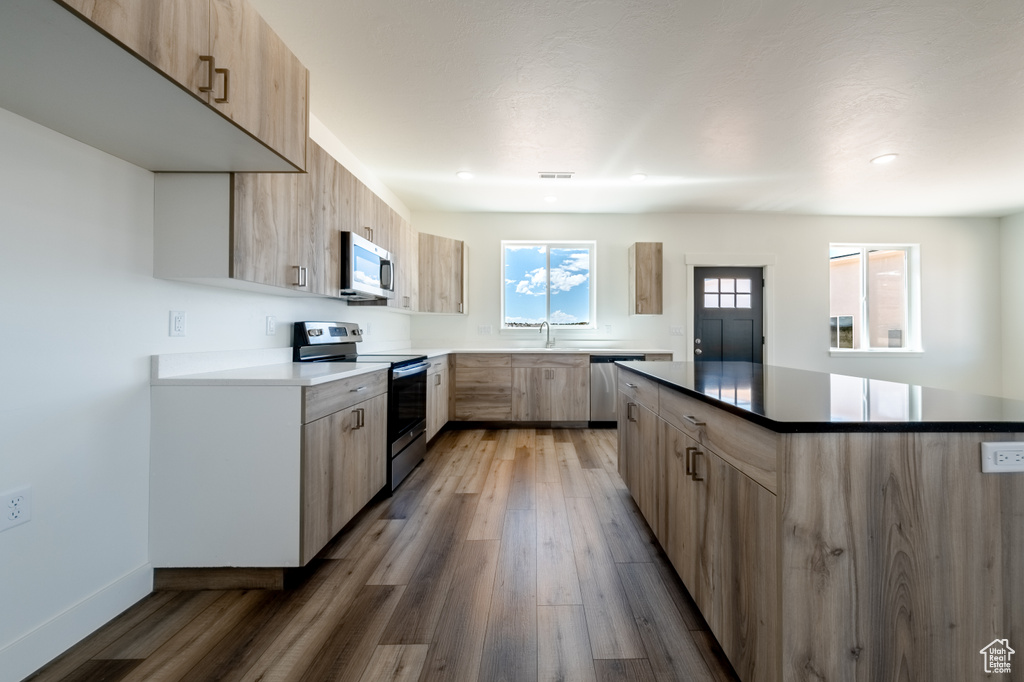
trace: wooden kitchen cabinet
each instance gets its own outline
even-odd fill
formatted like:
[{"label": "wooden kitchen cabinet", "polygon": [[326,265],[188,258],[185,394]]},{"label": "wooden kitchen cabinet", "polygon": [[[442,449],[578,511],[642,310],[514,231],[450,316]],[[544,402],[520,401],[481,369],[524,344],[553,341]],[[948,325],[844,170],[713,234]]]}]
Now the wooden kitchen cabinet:
[{"label": "wooden kitchen cabinet", "polygon": [[387,394],[381,394],[303,425],[302,466],[302,509],[301,516],[302,538],[301,552],[303,565],[311,559],[384,487],[387,477],[387,428]]},{"label": "wooden kitchen cabinet", "polygon": [[512,357],[512,421],[586,422],[589,418],[590,408],[590,381],[589,356],[584,354],[552,353],[543,354],[527,353],[514,353]]},{"label": "wooden kitchen cabinet", "polygon": [[[747,422],[745,431],[732,421],[733,415],[713,413],[709,406],[665,388],[638,374],[619,370],[619,471],[630,492],[741,679],[772,681],[778,679],[779,644],[777,496],[729,462],[744,463],[763,480],[770,480],[764,469],[769,469],[774,477],[774,464],[769,466],[758,451],[770,449],[774,457],[775,435]],[[752,455],[741,448],[756,441],[754,429],[771,436]],[[728,460],[710,446],[729,448]]]},{"label": "wooden kitchen cabinet", "polygon": [[628,248],[628,280],[629,314],[663,314],[663,246],[661,242],[636,242]]},{"label": "wooden kitchen cabinet", "polygon": [[456,314],[465,312],[465,247],[463,241],[424,233],[418,233],[419,287],[419,311],[424,312]]},{"label": "wooden kitchen cabinet", "polygon": [[246,0],[59,0],[191,93],[269,147],[299,170],[306,168],[306,140],[308,136],[308,71]]},{"label": "wooden kitchen cabinet", "polygon": [[455,358],[455,421],[509,421],[512,417],[512,354],[488,353],[456,353]]},{"label": "wooden kitchen cabinet", "polygon": [[[389,247],[395,262],[395,296],[387,302],[389,307],[409,311],[417,310],[418,303],[419,275],[418,234],[409,222],[381,202],[389,217],[387,222],[390,226],[391,242]],[[382,219],[381,224],[386,224]]]},{"label": "wooden kitchen cabinet", "polygon": [[449,366],[449,355],[429,359],[430,365],[427,376],[427,412],[426,441],[430,440],[446,425],[449,420],[450,391],[449,386],[450,375]]}]

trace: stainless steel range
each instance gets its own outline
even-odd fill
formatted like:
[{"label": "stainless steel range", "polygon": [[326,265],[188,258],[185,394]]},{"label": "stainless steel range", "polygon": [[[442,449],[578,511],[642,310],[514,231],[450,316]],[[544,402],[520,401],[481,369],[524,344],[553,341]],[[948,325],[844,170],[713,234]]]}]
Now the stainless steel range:
[{"label": "stainless steel range", "polygon": [[356,323],[306,321],[294,323],[293,360],[297,362],[368,362],[385,363],[389,365],[387,430],[388,434],[388,479],[390,490],[394,490],[423,458],[426,450],[426,374],[429,364],[425,355],[409,355],[358,353],[356,344],[362,340],[362,332]]}]

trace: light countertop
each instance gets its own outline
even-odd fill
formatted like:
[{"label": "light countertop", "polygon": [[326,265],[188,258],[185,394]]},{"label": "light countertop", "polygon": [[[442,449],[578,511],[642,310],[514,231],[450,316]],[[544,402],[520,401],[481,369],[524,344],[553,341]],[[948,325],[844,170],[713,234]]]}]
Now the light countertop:
[{"label": "light countertop", "polygon": [[430,358],[448,354],[466,353],[483,354],[535,353],[550,354],[582,354],[605,355],[640,354],[672,354],[673,350],[665,349],[604,348],[557,347],[549,349],[539,346],[540,347],[472,348],[414,348],[395,351],[395,353],[422,354]]},{"label": "light countertop", "polygon": [[376,371],[386,371],[390,365],[386,363],[295,363],[289,362],[174,376],[152,379],[151,386],[233,386],[237,385],[302,386],[311,386],[356,376]]}]

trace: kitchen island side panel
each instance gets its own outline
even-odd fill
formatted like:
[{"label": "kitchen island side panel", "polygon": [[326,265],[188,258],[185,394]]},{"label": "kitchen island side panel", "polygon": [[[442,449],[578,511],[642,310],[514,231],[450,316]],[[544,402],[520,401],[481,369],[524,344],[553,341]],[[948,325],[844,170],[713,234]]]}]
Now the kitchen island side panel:
[{"label": "kitchen island side panel", "polygon": [[287,567],[300,565],[301,435],[301,386],[153,386],[152,395],[151,499],[150,550],[154,568],[247,566]]},{"label": "kitchen island side panel", "polygon": [[[782,434],[781,493],[782,666],[784,680],[827,679],[831,681],[874,682],[881,680],[963,680],[984,678],[981,649],[994,640],[1006,638],[1019,647],[1024,637],[1024,474],[982,474],[980,467],[980,442],[1024,440],[1024,433],[908,433]],[[1024,679],[1024,665],[1014,665],[1015,674],[1004,679]]]}]

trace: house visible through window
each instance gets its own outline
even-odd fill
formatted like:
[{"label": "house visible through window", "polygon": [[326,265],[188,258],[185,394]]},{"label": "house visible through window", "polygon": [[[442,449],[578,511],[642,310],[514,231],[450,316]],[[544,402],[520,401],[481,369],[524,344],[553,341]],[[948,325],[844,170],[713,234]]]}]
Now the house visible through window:
[{"label": "house visible through window", "polygon": [[539,326],[546,321],[553,327],[578,328],[595,328],[596,292],[593,280],[596,242],[576,242],[502,241],[502,328],[508,329]]},{"label": "house visible through window", "polygon": [[873,350],[910,349],[914,346],[911,288],[916,252],[915,246],[851,245],[831,244],[830,249],[830,321],[831,349]]}]

